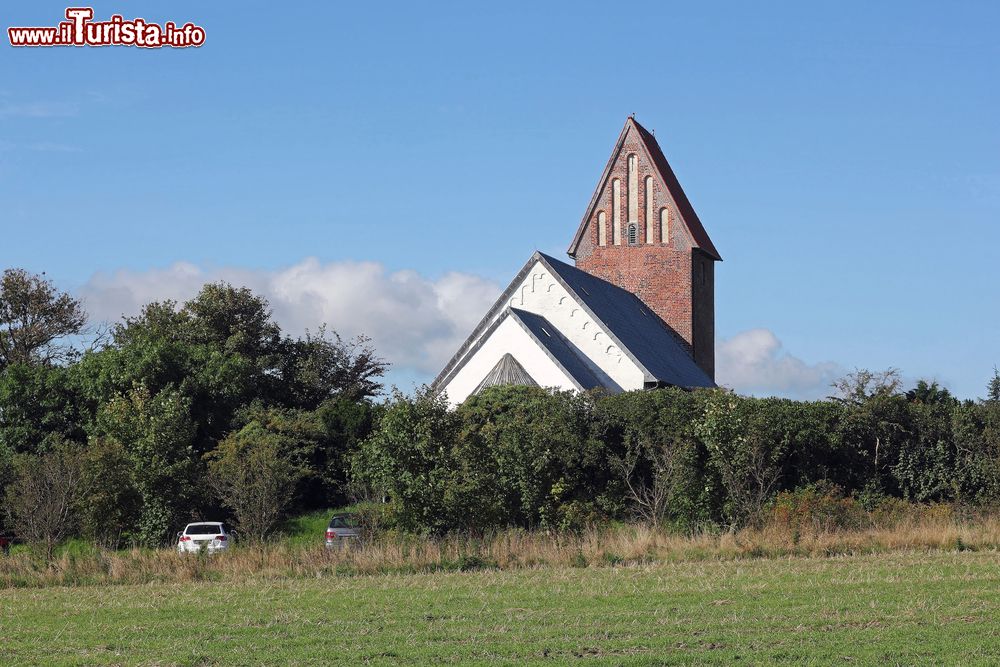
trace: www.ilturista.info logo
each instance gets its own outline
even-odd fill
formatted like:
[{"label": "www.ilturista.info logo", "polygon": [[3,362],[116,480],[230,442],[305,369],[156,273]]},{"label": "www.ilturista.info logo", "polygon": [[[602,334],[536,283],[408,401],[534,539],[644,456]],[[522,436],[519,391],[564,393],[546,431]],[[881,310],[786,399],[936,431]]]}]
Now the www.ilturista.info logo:
[{"label": "www.ilturista.info logo", "polygon": [[200,47],[206,41],[205,29],[189,22],[179,27],[173,22],[166,22],[163,26],[138,18],[126,20],[120,15],[112,15],[108,21],[93,22],[94,10],[88,7],[72,7],[66,9],[65,15],[68,20],[60,22],[57,27],[8,27],[8,34],[11,45],[17,47],[92,46],[134,46],[146,48],[171,47],[175,48]]}]

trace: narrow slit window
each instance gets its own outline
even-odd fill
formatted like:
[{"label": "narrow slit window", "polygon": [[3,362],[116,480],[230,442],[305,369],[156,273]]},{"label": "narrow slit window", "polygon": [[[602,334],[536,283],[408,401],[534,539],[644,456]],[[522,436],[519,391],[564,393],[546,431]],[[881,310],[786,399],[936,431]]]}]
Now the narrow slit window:
[{"label": "narrow slit window", "polygon": [[627,223],[633,223],[638,222],[639,205],[638,198],[638,172],[637,159],[635,154],[629,154],[627,162],[628,190],[628,214]]},{"label": "narrow slit window", "polygon": [[598,232],[598,246],[607,246],[607,225],[606,214],[604,211],[600,211],[597,216]]},{"label": "narrow slit window", "polygon": [[645,243],[654,243],[654,227],[655,223],[654,218],[654,185],[652,176],[646,176],[645,181],[644,197],[645,237]]},{"label": "narrow slit window", "polygon": [[612,233],[614,245],[621,245],[621,180],[616,178],[612,182],[612,225],[613,229]]}]

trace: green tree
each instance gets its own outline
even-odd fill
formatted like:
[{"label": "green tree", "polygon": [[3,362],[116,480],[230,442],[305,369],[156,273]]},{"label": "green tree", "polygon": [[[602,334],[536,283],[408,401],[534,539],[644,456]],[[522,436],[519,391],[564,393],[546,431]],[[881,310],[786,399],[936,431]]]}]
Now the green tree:
[{"label": "green tree", "polygon": [[986,401],[994,403],[1000,403],[1000,371],[994,366],[994,374],[987,386],[987,394]]},{"label": "green tree", "polygon": [[894,368],[890,368],[883,371],[873,371],[866,369],[858,369],[835,381],[832,385],[836,392],[832,399],[839,402],[852,405],[861,405],[878,398],[883,398],[897,395],[902,382],[899,370]]},{"label": "green tree", "polygon": [[386,498],[392,503],[395,517],[400,526],[409,530],[443,532],[453,527],[454,517],[449,515],[446,497],[458,473],[451,458],[451,449],[459,436],[460,420],[442,398],[425,389],[410,397],[394,392],[373,434],[364,441],[352,460],[352,476],[356,489],[363,489],[372,498]]},{"label": "green tree", "polygon": [[177,392],[187,400],[195,432],[193,445],[198,455],[208,452],[229,431],[235,412],[260,396],[268,396],[273,381],[268,373],[269,364],[264,359],[245,356],[241,351],[266,347],[260,340],[254,345],[246,341],[246,331],[240,330],[223,340],[224,334],[197,319],[192,312],[171,302],[148,304],[139,316],[127,319],[112,331],[112,345],[97,353],[85,355],[78,371],[88,405],[96,413],[98,407],[129,391],[136,385],[142,385],[153,395],[168,389]]},{"label": "green tree", "polygon": [[954,398],[948,389],[939,386],[936,381],[929,383],[924,380],[919,380],[916,386],[912,389],[906,392],[907,400],[913,403],[917,403],[926,405],[943,404],[951,406],[957,403],[957,399]]},{"label": "green tree", "polygon": [[0,445],[15,453],[38,453],[47,449],[51,443],[64,439],[82,441],[86,438],[83,426],[85,420],[81,411],[80,398],[71,367],[17,363],[8,366],[0,372]]},{"label": "green tree", "polygon": [[83,490],[83,465],[79,446],[69,442],[59,442],[49,451],[39,455],[19,454],[13,462],[14,478],[5,490],[4,505],[9,523],[20,537],[43,550],[47,560],[51,560],[56,546],[76,531],[79,503]]},{"label": "green tree", "polygon": [[112,438],[100,437],[91,439],[83,453],[83,487],[85,491],[80,502],[80,521],[81,533],[106,548],[119,548],[128,542],[140,538],[135,528],[142,521],[143,499],[135,477],[132,460],[120,442]]},{"label": "green tree", "polygon": [[297,339],[286,338],[281,345],[280,365],[277,375],[281,380],[280,397],[284,405],[306,409],[313,409],[330,400],[362,401],[378,394],[381,389],[381,379],[388,365],[376,355],[369,339],[362,336],[346,341],[335,332],[328,332],[325,326],[321,326],[315,334],[307,332],[304,337]]},{"label": "green tree", "polygon": [[312,466],[317,474],[316,484],[308,491],[306,500],[311,506],[326,507],[341,504],[351,498],[349,474],[351,460],[363,441],[370,436],[379,418],[382,406],[366,399],[356,401],[340,396],[322,404],[314,413],[324,429],[324,436],[317,444],[313,457]]},{"label": "green tree", "polygon": [[299,482],[310,474],[301,443],[255,420],[225,438],[208,457],[210,483],[221,503],[232,512],[236,527],[242,535],[254,541],[260,541],[269,537],[285,516],[295,497]]},{"label": "green tree", "polygon": [[97,420],[97,435],[112,439],[119,444],[127,457],[131,468],[132,484],[140,499],[139,523],[129,538],[148,546],[160,546],[194,509],[205,504],[205,490],[199,486],[200,471],[193,446],[195,431],[190,412],[190,402],[176,390],[165,389],[154,395],[140,384],[125,394],[115,397],[100,409]]},{"label": "green tree", "polygon": [[0,371],[12,364],[19,363],[32,364],[60,361],[72,354],[72,347],[62,343],[66,337],[81,333],[86,323],[86,315],[79,301],[57,290],[52,282],[39,275],[32,274],[22,269],[6,269],[0,277]]},{"label": "green tree", "polygon": [[211,450],[232,428],[238,412],[251,404],[313,410],[327,401],[342,398],[357,402],[381,390],[377,381],[386,367],[363,339],[346,342],[321,327],[318,334],[296,339],[283,337],[277,324],[272,321],[267,301],[246,289],[221,283],[206,285],[196,297],[182,305],[169,301],[147,305],[139,316],[127,319],[113,330],[111,346],[97,353],[85,355],[76,374],[91,412],[139,382],[154,394],[171,386],[190,401],[191,416],[196,427],[195,448],[199,456]]},{"label": "green tree", "polygon": [[254,361],[256,365],[267,367],[278,352],[281,341],[281,329],[272,319],[272,314],[268,302],[245,287],[236,287],[224,282],[205,284],[197,296],[184,304],[183,313],[189,317],[190,326],[188,332],[192,342],[211,345]]}]

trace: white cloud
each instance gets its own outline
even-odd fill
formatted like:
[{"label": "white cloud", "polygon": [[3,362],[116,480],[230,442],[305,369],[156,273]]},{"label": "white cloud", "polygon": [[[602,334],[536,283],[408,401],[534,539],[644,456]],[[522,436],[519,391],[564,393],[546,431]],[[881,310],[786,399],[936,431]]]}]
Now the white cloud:
[{"label": "white cloud", "polygon": [[[502,289],[495,283],[475,275],[451,272],[434,280],[410,270],[388,272],[381,263],[361,261],[323,262],[311,257],[279,270],[257,270],[232,267],[207,268],[180,261],[166,268],[139,271],[129,270],[94,274],[79,291],[93,320],[116,321],[124,315],[135,315],[149,302],[170,299],[181,302],[193,297],[205,283],[222,280],[249,288],[268,299],[278,322],[287,333],[298,336],[325,323],[346,338],[361,334],[371,337],[378,353],[393,365],[388,381],[429,381],[441,369],[493,303]],[[829,396],[831,382],[844,374],[842,367],[832,362],[809,364],[787,353],[774,333],[766,329],[752,329],[717,343],[717,381],[742,393],[810,398]]]},{"label": "white cloud", "polygon": [[93,320],[115,321],[123,315],[137,314],[145,303],[165,299],[188,300],[207,282],[222,280],[248,287],[269,300],[276,319],[287,333],[299,335],[307,329],[316,330],[323,322],[346,338],[361,334],[371,337],[378,353],[395,367],[394,376],[428,380],[438,373],[498,296],[501,288],[491,281],[470,274],[448,273],[434,280],[412,271],[387,272],[384,266],[375,262],[321,262],[311,257],[289,267],[272,271],[231,268],[208,269],[181,261],[167,268],[142,271],[120,270],[111,274],[97,273],[79,291]]},{"label": "white cloud", "polygon": [[824,362],[809,364],[785,351],[781,342],[774,333],[766,329],[759,328],[742,332],[717,344],[716,353],[717,382],[739,392],[761,395],[781,395],[795,398],[812,399],[828,396],[831,392],[830,383],[844,374],[844,368],[833,362]]}]

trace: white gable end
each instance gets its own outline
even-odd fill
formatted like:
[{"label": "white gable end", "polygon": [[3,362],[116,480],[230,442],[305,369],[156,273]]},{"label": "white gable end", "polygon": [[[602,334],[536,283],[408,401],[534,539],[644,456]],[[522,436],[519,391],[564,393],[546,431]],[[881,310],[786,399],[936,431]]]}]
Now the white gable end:
[{"label": "white gable end", "polygon": [[536,260],[523,274],[522,280],[508,287],[506,299],[480,324],[480,337],[470,340],[463,356],[455,359],[455,368],[438,388],[447,394],[449,403],[456,405],[464,401],[475,390],[504,354],[510,352],[540,386],[570,390],[579,388],[565,370],[548,355],[522,326],[508,316],[509,307],[542,316],[573,349],[574,353],[605,389],[613,392],[643,389],[646,377],[644,370],[616,342],[603,325],[593,318],[577,296],[569,290],[553,275],[542,261]]},{"label": "white gable end", "polygon": [[[448,393],[451,404],[458,404],[484,384],[519,383],[518,374],[509,375],[513,367],[527,383],[562,389],[588,390],[599,387],[611,392],[638,390],[649,386],[710,387],[715,385],[658,318],[651,317],[640,300],[632,293],[536,251],[433,383],[434,391]],[[546,356],[550,363],[523,359],[528,354]],[[504,367],[497,364],[504,354],[511,354],[517,366],[509,359]]]},{"label": "white gable end", "polygon": [[539,386],[564,390],[576,389],[575,383],[550,357],[513,317],[508,317],[494,329],[489,330],[473,348],[465,362],[443,388],[449,404],[453,406],[460,404],[473,393],[482,381],[506,353],[510,353]]},{"label": "white gable end", "polygon": [[532,267],[527,276],[506,305],[541,315],[550,321],[566,339],[578,349],[582,359],[607,388],[625,391],[644,388],[645,374],[616,344],[612,338],[588,313],[581,303],[550,273],[545,265],[538,261]]}]

